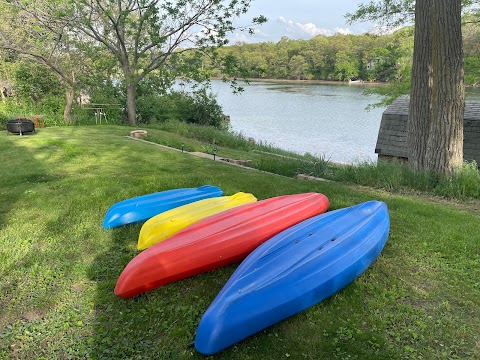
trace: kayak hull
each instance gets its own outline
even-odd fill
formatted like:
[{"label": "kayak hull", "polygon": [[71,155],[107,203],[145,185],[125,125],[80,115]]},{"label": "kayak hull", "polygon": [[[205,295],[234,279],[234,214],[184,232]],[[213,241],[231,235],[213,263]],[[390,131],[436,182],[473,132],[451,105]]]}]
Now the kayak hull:
[{"label": "kayak hull", "polygon": [[230,196],[223,196],[201,200],[172,209],[155,216],[145,222],[140,231],[138,243],[138,249],[143,250],[166,239],[187,227],[201,220],[226,210],[246,204],[258,201],[253,195],[240,192]]},{"label": "kayak hull", "polygon": [[197,188],[190,188],[174,189],[145,195],[124,200],[112,205],[108,210],[104,218],[103,227],[107,229],[113,228],[124,225],[131,224],[147,220],[156,215],[183,205],[207,198],[217,197],[223,195],[223,191],[218,187],[209,185],[205,185]]},{"label": "kayak hull", "polygon": [[281,196],[237,207],[209,217],[184,229],[163,242],[158,243],[147,249],[132,259],[120,275],[115,288],[115,294],[121,297],[128,298],[178,280],[225,266],[242,260],[252,251],[262,243],[274,235],[297,223],[326,211],[329,205],[326,195],[315,193],[300,194]]},{"label": "kayak hull", "polygon": [[389,233],[389,217],[386,205],[376,200],[347,208],[334,211],[314,217],[296,225],[277,235],[259,247],[244,260],[209,307],[200,321],[195,341],[195,347],[202,354],[211,355],[236,343],[255,333],[305,309],[335,294],[354,280],[371,265],[383,249]]}]

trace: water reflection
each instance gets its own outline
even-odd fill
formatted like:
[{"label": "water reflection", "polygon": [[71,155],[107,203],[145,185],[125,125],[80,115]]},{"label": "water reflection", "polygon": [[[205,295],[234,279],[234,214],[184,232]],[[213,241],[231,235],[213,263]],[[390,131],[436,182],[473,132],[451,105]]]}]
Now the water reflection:
[{"label": "water reflection", "polygon": [[220,81],[213,81],[212,88],[226,114],[230,115],[232,130],[285,149],[300,153],[308,152],[312,154],[324,156],[332,161],[346,163],[365,160],[370,161],[377,159],[374,151],[382,113],[385,108],[379,108],[368,111],[364,110],[368,105],[377,102],[380,98],[373,96],[363,96],[363,86],[326,84],[296,83],[292,84],[253,82],[249,85],[242,85],[245,91],[239,95],[232,94],[230,86]]}]

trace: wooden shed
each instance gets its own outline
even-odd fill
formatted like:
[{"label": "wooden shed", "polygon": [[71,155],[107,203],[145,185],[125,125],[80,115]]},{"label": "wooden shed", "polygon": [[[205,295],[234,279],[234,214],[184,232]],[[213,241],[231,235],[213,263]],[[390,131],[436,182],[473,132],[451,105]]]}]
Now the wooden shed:
[{"label": "wooden shed", "polygon": [[[379,159],[384,158],[399,158],[404,160],[408,160],[407,155],[406,143],[407,131],[407,124],[409,104],[409,97],[402,97],[397,99],[383,112],[375,150],[379,157]],[[471,101],[467,100],[465,104],[464,123],[464,160],[469,161],[475,160],[480,166],[480,101]]]}]

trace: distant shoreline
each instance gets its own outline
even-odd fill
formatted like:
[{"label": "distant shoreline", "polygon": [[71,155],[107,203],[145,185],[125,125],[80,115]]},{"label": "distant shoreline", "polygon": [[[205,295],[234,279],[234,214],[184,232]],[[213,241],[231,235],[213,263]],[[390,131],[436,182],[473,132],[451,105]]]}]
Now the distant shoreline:
[{"label": "distant shoreline", "polygon": [[[246,79],[237,79],[238,82],[244,82],[245,80],[249,82],[256,82],[279,83],[304,84],[320,84],[343,85],[366,86],[387,86],[389,83],[377,82],[370,82],[366,81],[362,82],[352,82],[350,83],[346,81],[322,80],[296,80],[288,79],[254,78],[248,78]],[[221,80],[221,77],[213,77],[212,80]]]}]

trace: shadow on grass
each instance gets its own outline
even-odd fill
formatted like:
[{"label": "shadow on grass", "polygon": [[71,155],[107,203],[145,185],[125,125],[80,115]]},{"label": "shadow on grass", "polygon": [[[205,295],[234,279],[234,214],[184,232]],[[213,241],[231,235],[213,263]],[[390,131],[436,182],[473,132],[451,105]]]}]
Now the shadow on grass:
[{"label": "shadow on grass", "polygon": [[[91,293],[85,271],[93,258],[103,250],[104,243],[99,242],[103,233],[97,225],[103,197],[117,190],[111,186],[112,173],[104,174],[109,151],[101,152],[102,157],[97,156],[97,150],[72,141],[69,135],[71,129],[62,129],[44,135],[12,136],[7,139],[0,139],[0,155],[2,159],[2,169],[0,175],[0,275],[0,357],[36,358],[45,354],[45,358],[51,358],[54,353],[60,358],[70,357],[75,358],[81,357],[90,352],[89,333],[90,328],[82,326],[89,320],[91,302],[87,300]],[[118,162],[122,169],[129,168],[129,160]],[[107,276],[113,266],[105,263]]]},{"label": "shadow on grass", "polygon": [[58,212],[45,205],[45,192],[50,195],[63,179],[47,164],[37,159],[38,147],[31,146],[31,140],[37,140],[35,133],[23,136],[12,135],[0,140],[0,157],[2,161],[2,170],[0,174],[0,257],[2,261],[0,267],[2,275],[0,282],[0,307],[2,311],[0,318],[0,334],[7,325],[16,323],[22,326],[21,319],[28,322],[42,318],[45,314],[57,301],[63,291],[61,279],[68,278],[81,254],[69,252],[67,256],[62,257],[63,251],[56,246],[56,241],[52,239],[52,232],[58,233],[60,239],[70,237],[64,220],[69,218],[69,208],[65,205]]},{"label": "shadow on grass", "polygon": [[148,358],[167,359],[190,358],[196,355],[194,348],[188,346],[193,340],[198,321],[212,299],[212,295],[217,292],[233,269],[224,270],[224,276],[220,279],[212,274],[206,274],[170,284],[129,299],[123,299],[116,296],[113,291],[118,277],[128,262],[139,253],[136,249],[138,234],[141,228],[141,223],[111,230],[110,247],[101,255],[96,258],[89,270],[89,278],[98,284],[95,302],[96,323],[90,356],[98,358]]},{"label": "shadow on grass", "polygon": [[32,153],[21,146],[22,142],[27,141],[35,135],[33,134],[21,136],[17,135],[6,135],[3,131],[0,136],[6,138],[0,140],[0,159],[2,159],[2,169],[0,173],[0,230],[4,227],[7,218],[19,199],[38,183],[44,183],[53,180],[48,174],[46,170],[41,163],[35,160]]}]

